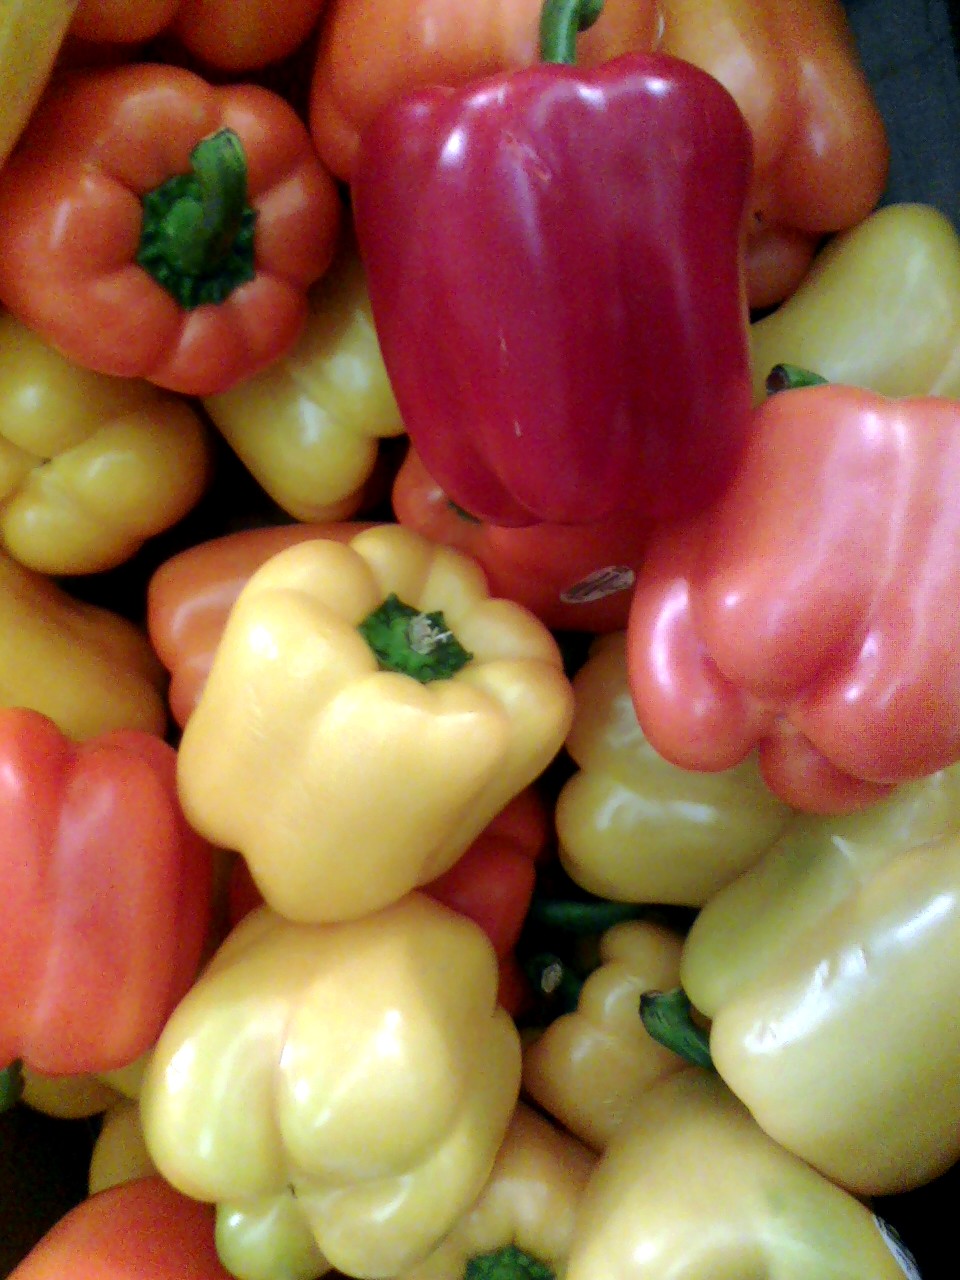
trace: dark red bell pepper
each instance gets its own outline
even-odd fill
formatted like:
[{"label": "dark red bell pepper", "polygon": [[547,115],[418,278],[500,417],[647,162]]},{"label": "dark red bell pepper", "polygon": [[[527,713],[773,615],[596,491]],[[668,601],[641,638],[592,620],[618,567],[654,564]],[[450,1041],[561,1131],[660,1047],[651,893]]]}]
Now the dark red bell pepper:
[{"label": "dark red bell pepper", "polygon": [[351,196],[381,349],[407,429],[429,472],[460,507],[492,524],[587,523],[627,510],[658,519],[695,511],[717,496],[735,468],[747,430],[751,397],[741,235],[752,166],[751,133],[733,98],[716,80],[691,64],[665,55],[630,53],[583,72],[571,66],[576,31],[599,16],[600,0],[548,0],[542,27],[544,63],[456,88],[428,87],[393,100],[364,133]]}]

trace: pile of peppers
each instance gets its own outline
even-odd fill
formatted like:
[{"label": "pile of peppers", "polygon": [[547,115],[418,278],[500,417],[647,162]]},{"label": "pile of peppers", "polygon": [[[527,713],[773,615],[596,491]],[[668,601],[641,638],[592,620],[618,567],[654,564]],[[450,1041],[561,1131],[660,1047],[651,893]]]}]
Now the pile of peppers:
[{"label": "pile of peppers", "polygon": [[461,0],[242,0],[10,0],[0,15],[0,839],[7,888],[0,907],[0,1149],[27,1113],[84,1125],[84,1185],[6,1265],[13,1280],[661,1280],[750,1275],[758,1280],[917,1280],[917,1263],[886,1217],[960,1167],[960,622],[960,236],[945,214],[923,204],[883,205],[888,141],[838,0],[524,0],[477,6]]}]

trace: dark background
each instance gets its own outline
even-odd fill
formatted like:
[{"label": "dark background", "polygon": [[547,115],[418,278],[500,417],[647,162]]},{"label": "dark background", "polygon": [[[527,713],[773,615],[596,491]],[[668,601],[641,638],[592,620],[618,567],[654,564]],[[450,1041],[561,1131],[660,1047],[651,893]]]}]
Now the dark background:
[{"label": "dark background", "polygon": [[[848,0],[847,10],[891,140],[892,162],[885,202],[920,201],[940,207],[960,230],[960,19],[956,0]],[[0,1276],[5,1276],[48,1226],[83,1196],[94,1121],[57,1122],[22,1107],[0,1117]],[[955,1280],[960,1273],[949,1225],[960,1206],[960,1170],[958,1166],[931,1186],[877,1203],[877,1210],[896,1227],[917,1258],[924,1280]]]}]

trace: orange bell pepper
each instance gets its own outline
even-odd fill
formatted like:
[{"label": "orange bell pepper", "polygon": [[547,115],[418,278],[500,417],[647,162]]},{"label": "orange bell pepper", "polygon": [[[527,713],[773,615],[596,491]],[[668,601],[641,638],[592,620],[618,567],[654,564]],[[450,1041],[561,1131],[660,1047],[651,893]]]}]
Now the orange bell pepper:
[{"label": "orange bell pepper", "polygon": [[433,479],[414,448],[410,447],[397,473],[392,492],[393,509],[399,522],[436,541],[474,557],[485,570],[492,594],[525,605],[551,629],[605,633],[626,628],[634,580],[643,560],[651,526],[628,511],[591,524],[571,526],[547,523],[518,527],[503,527],[482,522],[460,510]]},{"label": "orange bell pepper", "polygon": [[[790,5],[770,0],[609,0],[598,21],[577,39],[577,62],[585,68],[628,51],[658,49],[696,64],[719,80],[732,94],[752,129],[755,151],[755,171],[746,229],[746,287],[752,307],[765,307],[786,297],[803,277],[822,235],[856,225],[875,207],[887,179],[888,147],[883,123],[857,56],[841,0],[816,0]],[[427,82],[457,85],[497,71],[525,66],[535,61],[541,0],[497,0],[479,7],[464,0],[390,0],[376,5],[359,0],[330,0],[323,13],[310,102],[310,127],[320,155],[339,177],[351,180],[362,132],[388,99]]]},{"label": "orange bell pepper", "polygon": [[229,72],[254,69],[279,60],[296,50],[310,34],[325,0],[283,0],[282,4],[265,0],[80,0],[70,30],[71,36],[91,42],[133,44],[167,31],[204,64]]},{"label": "orange bell pepper", "polygon": [[307,287],[324,273],[333,256],[341,206],[334,182],[315,155],[306,128],[281,96],[251,84],[215,87],[187,70],[154,63],[66,75],[48,91],[0,176],[0,302],[74,361],[104,374],[144,378],[168,389],[198,396],[222,391],[270,364],[294,343],[307,316]]},{"label": "orange bell pepper", "polygon": [[154,650],[171,675],[168,694],[171,713],[178,724],[183,726],[198,700],[231,607],[252,574],[273,555],[288,547],[317,537],[345,542],[370,525],[361,521],[324,524],[295,524],[241,531],[195,545],[164,562],[153,574],[147,590],[147,628]]}]

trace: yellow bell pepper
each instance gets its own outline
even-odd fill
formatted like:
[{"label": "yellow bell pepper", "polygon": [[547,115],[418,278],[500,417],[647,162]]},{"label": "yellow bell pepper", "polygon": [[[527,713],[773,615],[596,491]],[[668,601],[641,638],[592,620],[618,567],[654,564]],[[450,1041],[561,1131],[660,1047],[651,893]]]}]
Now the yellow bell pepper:
[{"label": "yellow bell pepper", "polygon": [[77,4],[77,0],[5,0],[0,7],[0,166],[4,162],[20,135],[47,82]]},{"label": "yellow bell pepper", "polygon": [[655,1081],[682,1067],[682,1059],[650,1038],[637,1014],[641,994],[650,989],[668,989],[678,984],[682,938],[670,930],[647,921],[625,921],[605,930],[599,942],[599,964],[585,980],[575,1011],[560,1016],[524,1044],[523,1087],[526,1094],[595,1151],[607,1147],[635,1099]]},{"label": "yellow bell pepper", "polygon": [[308,1222],[291,1187],[285,1187],[272,1194],[236,1203],[222,1202],[217,1207],[215,1223],[215,1242],[218,1255],[224,1267],[238,1280],[315,1280],[330,1271],[330,1265],[319,1249]]},{"label": "yellow bell pepper", "polygon": [[904,1274],[877,1219],[866,1206],[769,1139],[715,1075],[684,1070],[655,1085],[639,1099],[622,1131],[603,1155],[584,1192],[565,1280],[665,1280],[734,1280],[904,1280]]},{"label": "yellow bell pepper", "polygon": [[111,568],[130,558],[148,538],[172,526],[194,506],[205,489],[210,470],[210,448],[204,424],[187,402],[140,380],[105,377],[72,363],[11,316],[0,314],[0,544],[15,558],[37,571],[59,575],[95,572]]},{"label": "yellow bell pepper", "polygon": [[757,860],[786,826],[793,812],[766,788],[753,756],[734,768],[713,774],[689,772],[666,761],[649,745],[639,725],[628,687],[624,632],[601,637],[574,678],[575,714],[565,747],[580,769],[562,787],[555,812],[560,859],[571,879],[590,892],[612,900],[698,906]]},{"label": "yellow bell pepper", "polygon": [[549,1280],[563,1272],[574,1235],[576,1214],[583,1189],[596,1164],[595,1154],[521,1102],[514,1112],[487,1183],[476,1202],[430,1255],[398,1276],[396,1280],[505,1280],[512,1276],[533,1280]]},{"label": "yellow bell pepper", "polygon": [[260,374],[223,394],[205,398],[203,403],[224,438],[266,492],[293,518],[307,522],[345,519],[360,508],[364,486],[376,466],[381,438],[399,436],[404,428],[380,352],[360,258],[352,241],[342,246],[337,260],[311,293],[309,315],[303,333],[291,352]]},{"label": "yellow bell pepper", "polygon": [[93,1195],[110,1187],[157,1173],[144,1141],[138,1101],[127,1098],[118,1098],[104,1110],[99,1131],[93,1145],[88,1173],[88,1194]]},{"label": "yellow bell pepper", "polygon": [[74,600],[47,576],[32,571],[0,552],[0,705],[29,707],[50,717],[66,735],[79,740],[116,728],[136,728],[162,735],[168,722],[164,694],[166,676],[144,633],[128,620],[105,609]]},{"label": "yellow bell pepper", "polygon": [[475,561],[394,524],[368,528],[345,543],[323,538],[295,545],[274,556],[248,580],[229,616],[203,692],[185,728],[179,751],[179,793],[189,821],[217,845],[241,852],[266,903],[291,920],[322,922],[357,917],[387,904],[445,872],[508,801],[536,778],[560,749],[572,716],[573,694],[554,638],[534,616],[512,602],[491,598]]},{"label": "yellow bell pepper", "polygon": [[99,1115],[121,1099],[121,1095],[96,1075],[86,1073],[66,1076],[50,1076],[36,1072],[23,1064],[21,1100],[33,1109],[49,1116],[62,1119],[80,1119]]},{"label": "yellow bell pepper", "polygon": [[[416,893],[356,921],[327,925],[293,924],[263,907],[251,914],[232,932],[168,1022],[151,1057],[140,1097],[146,1147],[163,1176],[188,1196],[267,1217],[288,1187],[319,1251],[330,1264],[353,1276],[393,1276],[434,1249],[484,1187],[517,1101],[521,1061],[519,1034],[510,1016],[497,1005],[498,970],[494,950],[478,925],[421,894]],[[297,1253],[297,1245],[277,1241],[281,1257]]]},{"label": "yellow bell pepper", "polygon": [[750,326],[755,397],[758,402],[765,397],[765,380],[773,367],[783,362],[811,370],[830,381],[867,388],[890,397],[917,395],[960,396],[960,238],[948,217],[934,208],[914,203],[882,207],[852,229],[837,236],[822,250],[794,294],[773,313]]}]

